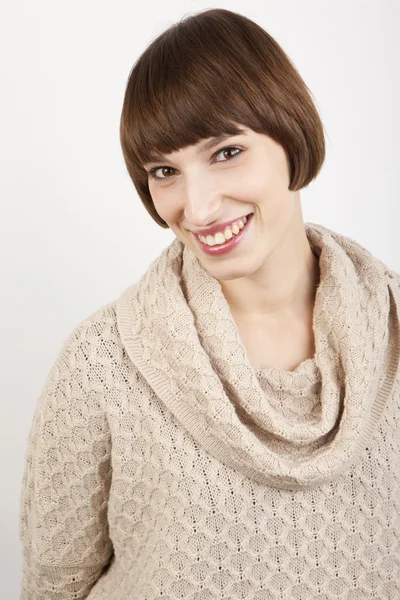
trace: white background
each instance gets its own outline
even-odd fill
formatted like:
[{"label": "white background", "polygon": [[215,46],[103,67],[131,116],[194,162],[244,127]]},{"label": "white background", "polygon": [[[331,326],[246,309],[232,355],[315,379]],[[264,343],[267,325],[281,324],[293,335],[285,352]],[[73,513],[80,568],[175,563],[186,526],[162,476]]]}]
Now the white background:
[{"label": "white background", "polygon": [[27,437],[38,396],[51,366],[66,337],[81,320],[115,298],[139,278],[149,264],[175,238],[171,231],[158,228],[141,204],[127,173],[119,143],[119,121],[127,78],[133,64],[155,36],[185,15],[207,8],[223,7],[243,14],[256,21],[273,36],[293,60],[312,93],[327,133],[327,158],[318,179],[301,192],[304,220],[320,223],[358,241],[395,271],[400,272],[399,145],[400,3],[396,0],[232,0],[211,4],[196,1],[152,2],[85,0],[64,2],[15,0],[0,7],[0,95],[1,311],[1,474],[1,598],[18,600],[21,562],[18,533],[19,499]]}]

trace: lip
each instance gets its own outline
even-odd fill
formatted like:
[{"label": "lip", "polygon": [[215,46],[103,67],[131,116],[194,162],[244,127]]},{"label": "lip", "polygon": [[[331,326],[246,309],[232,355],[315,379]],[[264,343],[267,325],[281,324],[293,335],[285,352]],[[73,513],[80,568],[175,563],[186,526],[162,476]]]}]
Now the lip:
[{"label": "lip", "polygon": [[248,231],[248,227],[252,221],[254,213],[252,213],[247,216],[247,222],[237,235],[235,235],[229,240],[222,244],[214,246],[209,246],[203,243],[199,238],[197,234],[192,233],[197,243],[203,252],[211,256],[218,256],[229,252],[233,250],[241,241]]}]

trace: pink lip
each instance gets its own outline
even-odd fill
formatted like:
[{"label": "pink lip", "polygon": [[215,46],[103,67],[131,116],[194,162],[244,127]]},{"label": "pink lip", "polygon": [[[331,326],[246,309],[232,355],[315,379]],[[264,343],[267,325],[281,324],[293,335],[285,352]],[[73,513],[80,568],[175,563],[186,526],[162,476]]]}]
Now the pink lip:
[{"label": "pink lip", "polygon": [[244,216],[248,215],[244,215],[228,222],[211,227],[210,228],[194,232],[191,232],[197,235],[203,235],[201,236],[213,235],[218,232],[223,232],[225,228],[242,219],[243,221]]},{"label": "pink lip", "polygon": [[251,213],[247,218],[247,222],[237,235],[235,235],[229,240],[222,244],[214,246],[209,246],[203,243],[198,236],[192,232],[192,234],[196,241],[199,246],[203,252],[211,256],[218,256],[229,252],[233,250],[241,241],[245,235],[251,222],[254,213]]}]

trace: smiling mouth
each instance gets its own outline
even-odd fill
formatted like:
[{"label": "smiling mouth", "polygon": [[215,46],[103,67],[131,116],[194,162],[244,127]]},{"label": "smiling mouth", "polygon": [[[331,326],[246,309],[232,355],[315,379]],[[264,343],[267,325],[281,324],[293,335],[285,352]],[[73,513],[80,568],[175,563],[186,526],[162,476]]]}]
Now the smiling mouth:
[{"label": "smiling mouth", "polygon": [[[232,237],[223,241],[223,238],[214,239],[217,242],[212,245],[204,242],[197,234],[192,233],[192,234],[201,250],[208,255],[215,256],[229,252],[238,246],[243,237],[247,231],[249,223],[251,222],[254,213],[251,213],[243,219],[238,219],[243,221],[243,227],[237,229],[237,233],[232,233]],[[220,239],[222,243],[217,243]],[[210,241],[212,242],[213,236],[212,236]]]},{"label": "smiling mouth", "polygon": [[239,234],[241,230],[245,228],[246,225],[249,218],[253,213],[251,213],[238,219],[230,224],[219,230],[213,233],[201,235],[202,234],[195,234],[203,244],[205,244],[210,247],[221,246]]}]

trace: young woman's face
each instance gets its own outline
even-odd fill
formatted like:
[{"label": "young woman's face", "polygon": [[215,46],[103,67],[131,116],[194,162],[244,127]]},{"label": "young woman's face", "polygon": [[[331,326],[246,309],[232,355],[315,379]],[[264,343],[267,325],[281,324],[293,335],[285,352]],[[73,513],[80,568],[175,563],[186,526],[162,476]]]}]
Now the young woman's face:
[{"label": "young woman's face", "polygon": [[[287,157],[283,147],[268,136],[246,128],[245,133],[228,137],[203,149],[204,144],[213,140],[203,140],[195,145],[186,147],[164,157],[162,161],[147,163],[144,167],[149,174],[148,185],[157,212],[169,226],[179,240],[191,248],[203,265],[214,277],[224,280],[250,275],[266,264],[288,228],[294,214],[295,199],[299,193],[288,191],[289,173]],[[210,247],[201,242],[196,233],[216,225],[222,233],[216,238],[207,238],[208,243],[215,244]],[[225,227],[226,222],[235,222],[251,214],[242,230]],[[223,245],[214,242],[221,242],[224,238],[229,240]]]}]

